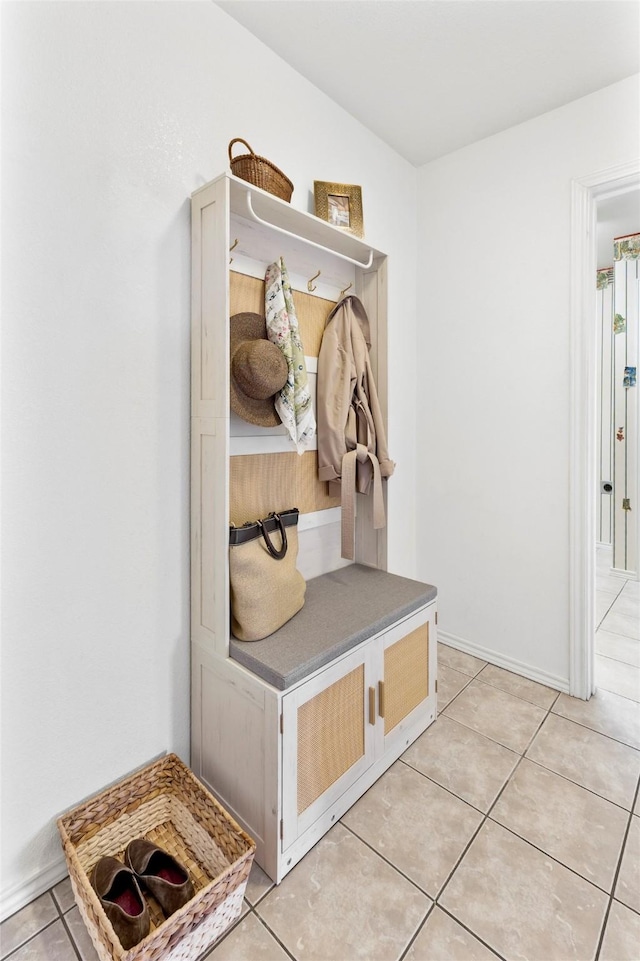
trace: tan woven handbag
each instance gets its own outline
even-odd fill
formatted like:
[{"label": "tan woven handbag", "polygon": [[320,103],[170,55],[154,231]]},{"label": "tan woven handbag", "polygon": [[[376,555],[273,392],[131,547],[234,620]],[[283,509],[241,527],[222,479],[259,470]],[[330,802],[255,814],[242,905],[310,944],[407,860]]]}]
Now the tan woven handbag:
[{"label": "tan woven handbag", "polygon": [[298,551],[298,533],[297,528],[299,512],[297,508],[278,513],[238,528],[230,526],[230,590],[232,630],[236,638],[245,641],[260,640],[276,631],[304,606],[306,582],[296,567]]}]

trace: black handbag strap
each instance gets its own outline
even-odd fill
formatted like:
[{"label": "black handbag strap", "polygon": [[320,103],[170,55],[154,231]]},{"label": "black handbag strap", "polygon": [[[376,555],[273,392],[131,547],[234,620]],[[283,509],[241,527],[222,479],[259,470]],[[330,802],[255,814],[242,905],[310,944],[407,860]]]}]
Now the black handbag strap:
[{"label": "black handbag strap", "polygon": [[269,536],[268,530],[263,521],[257,521],[260,528],[269,553],[277,560],[283,559],[287,551],[287,539],[285,527],[280,516],[276,513],[273,517],[277,520],[281,536],[281,548],[276,550]]},{"label": "black handbag strap", "polygon": [[[242,527],[230,526],[229,537],[229,546],[236,546],[246,543],[267,533],[267,536],[277,530],[284,534],[284,528],[296,526],[298,522],[299,510],[295,508],[276,514],[272,514],[262,520],[246,524]],[[283,540],[287,540],[285,534]]]}]

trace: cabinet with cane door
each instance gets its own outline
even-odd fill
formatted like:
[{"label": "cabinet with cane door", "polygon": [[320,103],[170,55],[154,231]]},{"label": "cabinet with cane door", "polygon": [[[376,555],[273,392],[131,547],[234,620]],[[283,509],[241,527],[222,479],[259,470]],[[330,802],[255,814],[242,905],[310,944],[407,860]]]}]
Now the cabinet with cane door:
[{"label": "cabinet with cane door", "polygon": [[[292,283],[312,395],[315,390],[318,351],[326,318],[344,289],[354,292],[364,304],[371,326],[371,361],[383,413],[386,420],[386,256],[365,242],[227,173],[196,191],[192,197],[192,420],[191,507],[192,769],[257,843],[256,862],[277,883],[436,717],[436,589],[386,572],[386,529],[373,530],[370,497],[356,495],[355,563],[341,558],[340,506],[317,479],[316,450],[297,456],[282,428],[262,429],[241,421],[229,408],[229,317],[243,311],[264,312],[264,276],[267,265],[283,257]],[[290,621],[263,642],[240,642],[230,632],[228,528],[290,507],[300,508],[298,568],[308,582],[305,607]]]}]

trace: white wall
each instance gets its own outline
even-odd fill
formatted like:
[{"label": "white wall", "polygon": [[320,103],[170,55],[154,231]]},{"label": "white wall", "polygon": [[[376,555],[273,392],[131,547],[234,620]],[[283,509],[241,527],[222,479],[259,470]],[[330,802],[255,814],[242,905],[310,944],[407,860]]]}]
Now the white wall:
[{"label": "white wall", "polygon": [[418,575],[439,586],[440,630],[449,643],[558,686],[568,684],[569,572],[570,275],[570,180],[638,158],[638,77],[634,77],[426,165],[419,172],[419,262],[423,271],[418,294],[418,352],[423,402],[417,445],[419,486]]},{"label": "white wall", "polygon": [[311,210],[314,179],[362,184],[366,236],[390,255],[390,450],[399,467],[389,485],[390,569],[415,577],[415,373],[413,352],[405,348],[415,340],[416,171],[210,2],[44,3],[2,3],[3,113],[4,528],[2,908],[5,915],[63,874],[55,817],[63,810],[167,749],[189,757],[188,509],[190,193],[228,167],[227,142],[239,135],[280,166],[294,182],[293,206]]}]

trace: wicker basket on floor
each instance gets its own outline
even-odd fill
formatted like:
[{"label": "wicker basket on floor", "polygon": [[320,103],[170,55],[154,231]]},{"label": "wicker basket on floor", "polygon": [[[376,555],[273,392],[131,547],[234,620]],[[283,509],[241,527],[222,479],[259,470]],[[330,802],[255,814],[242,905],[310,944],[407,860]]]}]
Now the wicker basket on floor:
[{"label": "wicker basket on floor", "polygon": [[[57,820],[76,901],[100,961],[195,961],[240,914],[245,888],[255,852],[255,843],[238,825],[175,754],[171,754],[152,764],[78,806]],[[187,868],[195,889],[194,898],[165,920],[158,903],[145,891],[151,919],[150,934],[128,951],[123,948],[89,881],[93,866],[102,856],[114,856],[122,860],[127,843],[136,838],[146,838],[163,847]]]},{"label": "wicker basket on floor", "polygon": [[[267,159],[256,154],[248,143],[240,138],[235,138],[229,144],[228,148],[231,171],[234,176],[249,182],[262,189],[288,202],[290,201],[294,188],[293,184],[280,169]],[[248,154],[239,155],[234,158],[232,154],[232,147],[238,143],[243,144],[249,150]]]}]

